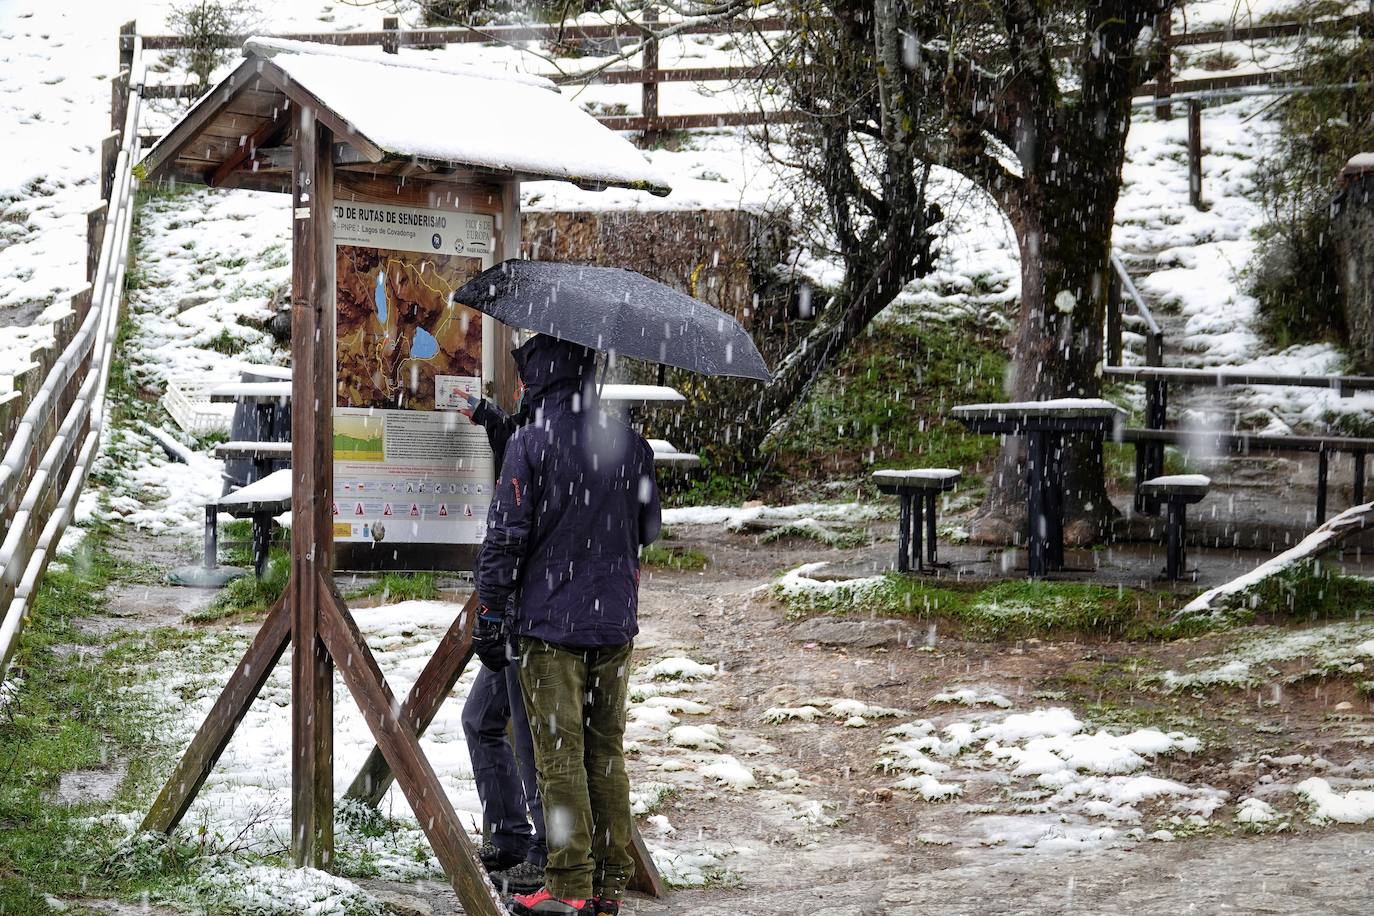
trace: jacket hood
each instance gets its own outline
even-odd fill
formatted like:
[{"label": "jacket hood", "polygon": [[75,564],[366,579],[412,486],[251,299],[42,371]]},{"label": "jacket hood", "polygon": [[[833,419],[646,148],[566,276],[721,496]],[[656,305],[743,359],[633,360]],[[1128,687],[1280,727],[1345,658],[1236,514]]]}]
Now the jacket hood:
[{"label": "jacket hood", "polygon": [[578,410],[589,410],[595,402],[596,352],[582,345],[539,334],[511,352],[527,389],[528,403],[531,409],[559,407],[574,409],[574,396],[581,395],[576,404]]}]

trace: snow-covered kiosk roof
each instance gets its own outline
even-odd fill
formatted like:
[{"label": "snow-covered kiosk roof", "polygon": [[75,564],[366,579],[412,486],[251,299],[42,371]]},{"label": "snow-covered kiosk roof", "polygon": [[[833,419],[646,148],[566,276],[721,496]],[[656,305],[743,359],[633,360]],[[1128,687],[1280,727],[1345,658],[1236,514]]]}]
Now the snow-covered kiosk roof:
[{"label": "snow-covered kiosk roof", "polygon": [[665,196],[671,190],[664,178],[627,139],[607,128],[562,95],[553,83],[538,77],[469,68],[366,49],[253,37],[244,46],[245,61],[208,93],[148,152],[143,161],[146,178],[290,192],[290,105],[307,106],[342,145],[334,160],[339,170],[362,169],[371,175],[560,179],[588,188],[627,187]]}]

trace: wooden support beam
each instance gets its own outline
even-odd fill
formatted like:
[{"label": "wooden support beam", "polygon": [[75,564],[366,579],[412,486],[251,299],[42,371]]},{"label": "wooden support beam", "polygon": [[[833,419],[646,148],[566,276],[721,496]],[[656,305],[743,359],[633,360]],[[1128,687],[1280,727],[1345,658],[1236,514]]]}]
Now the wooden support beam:
[{"label": "wooden support beam", "polygon": [[1172,6],[1166,6],[1156,19],[1156,34],[1163,44],[1162,58],[1157,72],[1154,93],[1157,100],[1155,112],[1157,120],[1168,120],[1172,118],[1172,106],[1168,98],[1173,92],[1172,41]]},{"label": "wooden support beam", "polygon": [[329,598],[317,585],[332,573],[332,397],[323,396],[332,389],[334,346],[334,256],[331,226],[333,173],[330,131],[316,121],[314,112],[298,106],[294,115],[292,329],[293,401],[292,450],[293,486],[292,499],[291,568],[293,620],[292,695],[292,853],[296,866],[324,868],[333,857],[333,673],[330,658],[317,634],[319,611]]},{"label": "wooden support beam", "polygon": [[282,655],[291,637],[290,589],[275,604],[198,731],[156,799],[140,827],[142,831],[170,832],[180,823],[198,792]]},{"label": "wooden support beam", "polygon": [[635,864],[635,871],[629,885],[630,889],[643,893],[655,898],[661,898],[667,895],[667,888],[653,861],[648,849],[637,827],[632,820],[631,825],[631,840],[629,851]]},{"label": "wooden support beam", "polygon": [[314,588],[321,598],[319,632],[405,796],[468,916],[504,916],[505,910],[434,771],[419,746],[418,739],[410,725],[400,714],[400,709],[375,660],[341,597],[327,578],[317,576]]},{"label": "wooden support beam", "polygon": [[[418,736],[424,733],[473,657],[472,632],[476,617],[477,597],[474,591],[457,615],[412,687],[400,710],[400,717]],[[372,807],[378,806],[395,778],[380,748],[375,746],[350,785],[344,797],[360,800]]]},{"label": "wooden support beam", "polygon": [[216,168],[206,181],[210,187],[220,187],[233,184],[231,179],[238,170],[250,162],[259,149],[274,141],[288,129],[290,122],[284,110],[278,109],[272,120],[265,121],[243,140],[238,149]]}]

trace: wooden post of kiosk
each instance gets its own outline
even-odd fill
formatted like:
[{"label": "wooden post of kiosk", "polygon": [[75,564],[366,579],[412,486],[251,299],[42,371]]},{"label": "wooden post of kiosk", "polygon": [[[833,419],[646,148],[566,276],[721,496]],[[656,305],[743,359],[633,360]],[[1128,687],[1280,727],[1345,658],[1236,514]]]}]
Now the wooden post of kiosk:
[{"label": "wooden post of kiosk", "polygon": [[[337,673],[366,721],[376,745],[347,793],[376,805],[393,781],[401,789],[468,916],[500,916],[505,910],[418,740],[471,660],[476,598],[469,597],[405,699],[398,703],[334,583],[335,539],[334,433],[337,302],[335,204],[401,204],[491,217],[495,227],[495,250],[482,249],[500,260],[518,256],[520,232],[519,174],[459,162],[431,160],[412,150],[384,150],[358,129],[355,120],[326,104],[316,92],[337,87],[307,85],[250,44],[244,61],[160,140],[142,163],[150,180],[165,179],[292,194],[292,527],[290,580],[142,823],[142,829],[168,832],[178,825],[289,643],[291,651],[292,858],[297,865],[328,869],[334,857],[334,678]],[[492,391],[497,402],[513,407],[516,373],[509,351],[510,329],[489,320],[484,326]],[[636,888],[661,896],[664,887],[636,830],[631,850],[637,862]],[[455,237],[434,234],[433,250],[450,250]],[[385,81],[396,68],[388,66],[374,76]],[[436,70],[436,81],[451,76]]]}]

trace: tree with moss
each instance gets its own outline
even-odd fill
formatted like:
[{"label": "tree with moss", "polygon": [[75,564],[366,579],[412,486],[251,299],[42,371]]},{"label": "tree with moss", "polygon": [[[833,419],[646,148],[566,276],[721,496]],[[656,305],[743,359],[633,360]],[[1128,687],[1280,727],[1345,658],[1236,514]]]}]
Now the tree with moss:
[{"label": "tree with moss", "polygon": [[[1134,90],[1157,66],[1164,49],[1153,26],[1171,10],[1171,0],[990,0],[976,4],[950,0],[786,0],[779,10],[795,24],[765,55],[770,91],[801,116],[799,123],[771,133],[779,156],[795,164],[829,222],[820,236],[832,244],[845,270],[839,286],[818,311],[816,328],[788,359],[757,405],[762,428],[787,412],[813,375],[930,263],[925,234],[934,216],[925,200],[926,177],[934,164],[963,174],[992,197],[1013,226],[1021,255],[1021,296],[1011,348],[1012,365],[1007,394],[1016,401],[1100,395],[1111,236]],[[1110,517],[1100,450],[1083,441],[1070,443],[1064,458],[1066,511],[1081,540],[1092,537]],[[1025,523],[1021,443],[1013,438],[1004,447],[974,533],[988,540],[1009,542]]]}]

